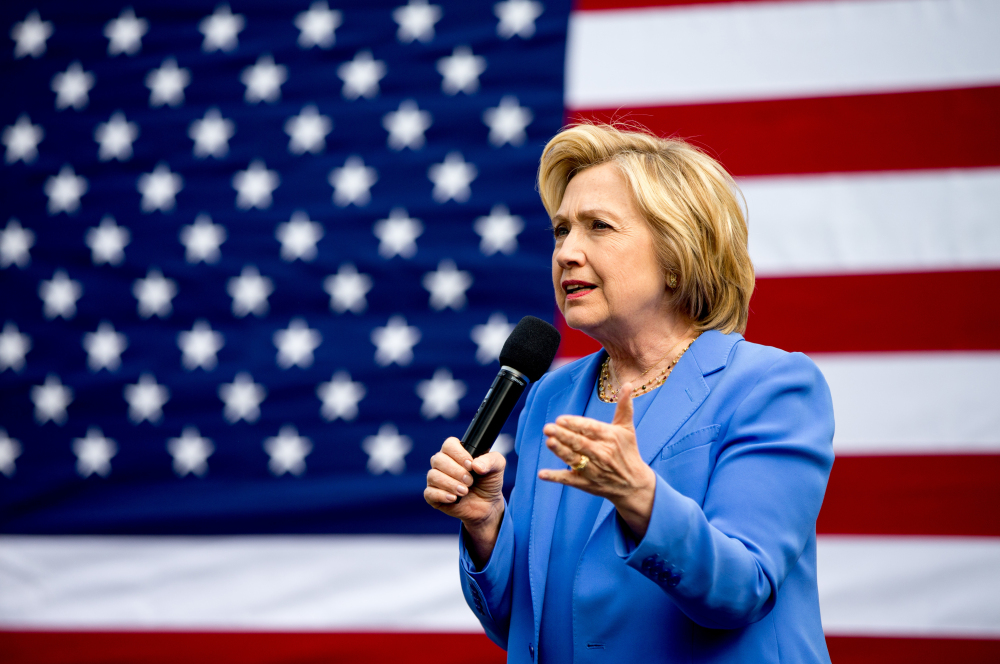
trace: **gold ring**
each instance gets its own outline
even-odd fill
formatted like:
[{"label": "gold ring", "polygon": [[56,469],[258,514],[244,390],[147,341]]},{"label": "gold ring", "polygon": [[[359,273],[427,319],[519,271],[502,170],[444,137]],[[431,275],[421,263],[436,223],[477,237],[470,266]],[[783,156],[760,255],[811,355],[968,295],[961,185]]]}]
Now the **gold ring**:
[{"label": "gold ring", "polygon": [[588,465],[590,460],[588,456],[581,454],[579,461],[575,464],[570,467],[575,472],[581,472]]}]

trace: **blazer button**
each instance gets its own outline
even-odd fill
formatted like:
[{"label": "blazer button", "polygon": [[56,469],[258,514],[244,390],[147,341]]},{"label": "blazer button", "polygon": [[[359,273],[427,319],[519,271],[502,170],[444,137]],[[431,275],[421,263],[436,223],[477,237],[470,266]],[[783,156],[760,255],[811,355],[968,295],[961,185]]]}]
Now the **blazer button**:
[{"label": "blazer button", "polygon": [[532,661],[534,661],[534,650],[533,645],[534,644],[530,643],[528,645],[529,655]]}]

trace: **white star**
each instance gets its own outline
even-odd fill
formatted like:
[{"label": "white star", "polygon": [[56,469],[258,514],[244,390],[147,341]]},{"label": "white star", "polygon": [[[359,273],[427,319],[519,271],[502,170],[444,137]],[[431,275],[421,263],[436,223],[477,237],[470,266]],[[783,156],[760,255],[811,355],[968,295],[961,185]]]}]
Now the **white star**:
[{"label": "white star", "polygon": [[11,218],[4,229],[0,230],[0,268],[6,268],[12,265],[17,265],[20,269],[30,264],[30,249],[34,245],[35,237],[34,232],[21,226],[19,220]]},{"label": "white star", "polygon": [[500,434],[498,436],[490,449],[490,451],[496,452],[506,457],[514,448],[514,438],[508,434]]},{"label": "white star", "polygon": [[370,189],[378,179],[377,171],[373,168],[365,166],[363,159],[357,156],[351,156],[346,159],[344,167],[331,170],[328,181],[334,187],[333,202],[340,207],[345,207],[353,203],[358,206],[365,206],[371,201]]},{"label": "white star", "polygon": [[421,334],[418,328],[407,325],[406,319],[399,315],[393,315],[388,321],[386,327],[376,327],[371,334],[371,341],[376,346],[375,361],[379,366],[387,366],[393,363],[403,366],[409,365],[413,358],[412,348],[421,340]]},{"label": "white star", "polygon": [[346,421],[352,420],[358,415],[358,403],[366,396],[366,388],[359,382],[353,382],[349,373],[345,371],[339,371],[332,375],[330,382],[321,383],[316,390],[317,396],[322,400],[321,414],[328,422],[340,418]]},{"label": "white star", "polygon": [[404,208],[395,208],[390,211],[389,217],[378,221],[374,224],[373,231],[380,242],[379,247],[379,255],[386,259],[399,255],[404,258],[411,258],[417,251],[416,239],[423,233],[424,227],[420,220],[410,217]]},{"label": "white star", "polygon": [[206,112],[205,117],[192,121],[187,135],[194,141],[194,155],[199,158],[204,158],[210,156],[217,158],[221,158],[227,155],[229,149],[228,142],[235,132],[235,125],[231,120],[223,118],[217,108],[211,108]]},{"label": "white star", "polygon": [[26,17],[24,21],[14,24],[10,32],[10,37],[16,42],[14,52],[15,60],[29,55],[36,59],[45,53],[47,39],[53,34],[53,24],[48,21],[41,21],[38,11],[32,11]]},{"label": "white star", "polygon": [[92,261],[95,265],[106,263],[113,265],[120,265],[124,259],[124,247],[130,243],[131,235],[129,229],[117,225],[113,217],[105,216],[97,227],[89,228],[85,236],[85,242],[92,252]]},{"label": "white star", "polygon": [[246,67],[241,74],[240,80],[246,87],[244,100],[248,103],[255,104],[263,101],[272,103],[280,99],[281,93],[280,86],[288,79],[287,67],[283,65],[276,65],[272,56],[266,53],[260,56],[254,65]]},{"label": "white star", "polygon": [[65,164],[57,175],[48,177],[44,186],[44,192],[48,197],[48,214],[53,215],[63,212],[70,214],[74,213],[79,209],[81,197],[89,190],[88,180],[82,176],[76,175],[72,166]]},{"label": "white star", "polygon": [[202,51],[209,52],[219,50],[228,52],[236,49],[238,45],[238,35],[245,25],[245,17],[240,14],[233,15],[227,3],[217,7],[213,14],[201,20],[198,25],[198,30],[205,36],[202,46]]},{"label": "white star", "polygon": [[459,202],[466,202],[471,195],[470,183],[478,176],[478,171],[475,165],[465,161],[461,153],[454,151],[446,155],[444,162],[429,166],[428,177],[434,184],[432,195],[435,201],[442,203],[452,200]]},{"label": "white star", "polygon": [[282,427],[277,437],[270,437],[265,440],[263,445],[270,458],[268,466],[270,471],[276,476],[288,473],[298,476],[306,470],[305,457],[313,450],[311,441],[307,438],[299,435],[295,426],[289,424]]},{"label": "white star", "polygon": [[57,375],[49,374],[46,378],[44,384],[33,386],[30,395],[35,407],[34,416],[39,425],[43,424],[50,420],[61,426],[67,421],[66,409],[73,399],[73,390],[63,385]]},{"label": "white star", "polygon": [[91,371],[97,372],[104,368],[110,371],[116,371],[121,365],[121,355],[128,345],[126,335],[117,332],[110,322],[102,321],[95,332],[85,334],[82,344],[88,355],[88,365]]},{"label": "white star", "polygon": [[229,423],[234,423],[242,419],[250,423],[256,422],[260,416],[260,405],[266,396],[266,390],[262,385],[254,383],[251,375],[245,372],[240,372],[235,377],[233,383],[219,385],[218,391],[220,398],[224,403],[224,416]]},{"label": "white star", "polygon": [[474,326],[469,337],[477,344],[476,360],[480,363],[486,365],[498,359],[503,346],[514,328],[513,324],[509,323],[504,313],[496,312],[491,315],[486,324]]},{"label": "white star", "polygon": [[4,428],[0,428],[0,473],[9,478],[15,474],[16,470],[16,459],[22,454],[22,448],[18,440],[10,438]]},{"label": "white star", "polygon": [[498,251],[509,256],[518,249],[517,235],[524,229],[524,223],[519,216],[511,215],[507,207],[501,204],[497,204],[492,207],[489,216],[479,217],[474,223],[474,231],[481,236],[480,251],[485,255],[493,255]]},{"label": "white star", "polygon": [[61,110],[70,107],[80,110],[87,106],[89,102],[89,92],[95,83],[95,78],[92,72],[85,72],[79,61],[73,61],[65,72],[54,74],[51,84],[51,88],[57,95],[55,103],[57,109]]},{"label": "white star", "polygon": [[331,297],[330,308],[338,313],[350,311],[356,314],[362,313],[367,307],[366,296],[373,286],[372,278],[368,275],[359,273],[354,265],[350,263],[345,263],[340,266],[337,274],[328,276],[324,281],[324,289]]},{"label": "white star", "polygon": [[76,302],[82,295],[82,287],[80,282],[69,279],[67,273],[63,270],[56,270],[52,279],[40,283],[38,291],[40,297],[43,301],[44,307],[43,311],[46,319],[53,319],[60,316],[67,320],[73,318],[76,312]]},{"label": "white star", "polygon": [[215,450],[211,440],[201,436],[197,428],[192,426],[184,427],[180,437],[168,439],[166,448],[173,458],[173,469],[178,476],[183,477],[190,473],[200,477],[204,476],[208,469],[207,460]]},{"label": "white star", "polygon": [[509,39],[516,35],[524,39],[531,38],[535,32],[535,21],[543,12],[544,8],[542,4],[533,0],[505,0],[494,5],[494,13],[498,18],[497,35],[504,39]]},{"label": "white star", "polygon": [[186,261],[193,264],[202,261],[213,264],[219,260],[221,253],[219,247],[227,238],[227,233],[225,227],[213,223],[209,215],[201,214],[196,217],[194,224],[182,227],[179,238],[186,250],[185,255]]},{"label": "white star", "polygon": [[27,164],[34,162],[38,155],[37,146],[44,138],[44,131],[41,125],[33,125],[28,115],[21,113],[14,125],[4,127],[1,139],[6,148],[5,157],[6,163],[10,164],[20,160]]},{"label": "white star", "polygon": [[89,427],[85,438],[75,438],[72,445],[73,452],[77,457],[76,469],[79,475],[86,477],[96,473],[102,477],[107,477],[111,471],[110,461],[117,453],[118,449],[115,441],[104,436],[100,427]]},{"label": "white star", "polygon": [[119,17],[108,22],[104,29],[104,36],[109,39],[108,56],[115,56],[121,53],[132,55],[138,52],[141,48],[141,38],[148,32],[149,24],[147,20],[137,18],[132,7],[123,9]]},{"label": "white star", "polygon": [[136,384],[127,384],[123,390],[123,395],[129,406],[128,412],[129,418],[134,424],[138,424],[145,420],[149,421],[154,424],[158,424],[163,418],[162,408],[169,399],[170,393],[167,387],[157,383],[155,377],[148,373],[143,373]]},{"label": "white star", "polygon": [[415,150],[422,148],[425,142],[424,132],[432,125],[432,117],[430,112],[419,109],[415,101],[411,100],[405,100],[400,103],[397,111],[391,111],[383,116],[383,127],[389,132],[388,145],[393,149],[398,151],[408,147]]},{"label": "white star", "polygon": [[155,268],[148,269],[147,277],[134,280],[132,291],[137,300],[137,312],[143,318],[149,318],[155,315],[161,318],[167,318],[172,312],[172,300],[178,293],[175,280],[165,278],[159,270]]},{"label": "white star", "polygon": [[486,68],[485,58],[474,55],[471,49],[466,46],[458,46],[453,51],[453,55],[440,58],[437,62],[436,68],[443,77],[442,84],[442,91],[449,95],[454,95],[460,92],[471,94],[475,93],[479,87],[479,76]]},{"label": "white star", "polygon": [[409,0],[408,4],[394,9],[392,13],[393,20],[399,25],[397,36],[398,40],[403,43],[410,43],[415,40],[427,43],[435,37],[435,25],[440,19],[442,15],[441,7],[437,5],[429,5],[426,0]]},{"label": "white star", "polygon": [[32,344],[30,336],[20,332],[16,324],[8,320],[0,333],[0,373],[9,368],[16,372],[20,372],[25,365],[25,356],[31,350]]},{"label": "white star", "polygon": [[417,394],[423,401],[421,413],[425,419],[432,419],[439,416],[448,419],[454,418],[459,412],[459,400],[465,395],[467,390],[464,382],[453,378],[451,372],[446,368],[438,368],[430,380],[424,380],[419,382],[416,389]]},{"label": "white star", "polygon": [[342,12],[335,10],[330,10],[325,0],[318,2],[313,2],[308,10],[295,15],[294,25],[301,31],[297,42],[301,48],[306,49],[316,46],[326,49],[330,48],[335,42],[335,31],[342,23]]},{"label": "white star", "polygon": [[150,70],[145,79],[145,85],[151,90],[149,102],[149,106],[157,106],[168,105],[174,108],[184,102],[184,90],[191,82],[190,70],[183,68],[178,68],[176,60],[172,58],[167,58],[158,69]]},{"label": "white star", "polygon": [[490,128],[489,137],[489,142],[497,148],[507,143],[516,146],[521,145],[526,138],[525,128],[533,121],[533,114],[531,110],[525,107],[521,107],[516,97],[508,95],[501,99],[498,106],[486,109],[483,114],[483,121]]},{"label": "white star", "polygon": [[154,168],[153,172],[140,175],[137,181],[137,190],[142,194],[141,208],[144,213],[151,213],[157,210],[168,212],[174,209],[176,196],[183,188],[183,178],[179,174],[172,172],[167,164],[161,162]]},{"label": "white star", "polygon": [[439,263],[437,271],[428,272],[424,276],[422,282],[423,287],[430,292],[429,304],[434,309],[439,311],[449,307],[455,310],[463,308],[466,303],[466,290],[474,283],[469,272],[457,270],[455,262],[446,259]]},{"label": "white star", "polygon": [[182,363],[185,368],[190,371],[200,367],[206,370],[213,370],[217,364],[216,354],[224,345],[224,339],[222,334],[212,329],[206,320],[202,319],[195,322],[191,331],[182,331],[178,333],[178,346],[182,352]]},{"label": "white star", "polygon": [[286,261],[291,262],[297,259],[312,261],[317,255],[316,243],[324,236],[324,229],[319,223],[311,221],[305,211],[295,211],[289,221],[279,224],[276,229],[276,237],[281,244],[280,256]]},{"label": "white star", "polygon": [[308,105],[302,109],[299,115],[290,117],[284,125],[284,130],[290,137],[288,150],[294,154],[303,154],[307,152],[317,154],[323,151],[326,145],[325,138],[332,130],[333,124],[328,116],[320,115],[315,105]]},{"label": "white star", "polygon": [[412,448],[412,443],[409,437],[399,435],[398,431],[392,423],[386,423],[380,426],[378,435],[366,437],[362,443],[362,448],[369,456],[367,467],[372,474],[378,475],[387,471],[393,474],[401,474],[405,469],[405,456]]},{"label": "white star", "polygon": [[232,186],[237,192],[235,204],[240,209],[247,210],[252,208],[265,209],[272,205],[272,193],[279,185],[281,180],[277,171],[268,170],[265,163],[261,159],[256,159],[243,171],[239,171],[232,177]]},{"label": "white star", "polygon": [[124,113],[119,111],[113,114],[107,123],[102,123],[97,126],[94,133],[94,140],[99,143],[99,160],[104,161],[115,159],[122,161],[128,161],[133,155],[132,144],[139,135],[139,129],[137,124],[127,121]]},{"label": "white star", "polygon": [[343,63],[337,67],[337,74],[344,82],[342,94],[346,99],[354,100],[362,96],[366,98],[374,98],[379,92],[379,81],[386,75],[387,71],[384,61],[374,60],[370,50],[362,50],[357,53],[352,61]]},{"label": "white star", "polygon": [[276,358],[277,364],[283,369],[288,369],[294,366],[305,368],[311,366],[314,360],[313,353],[322,341],[322,336],[317,330],[309,328],[306,322],[301,317],[291,321],[287,329],[276,331],[273,336],[273,342],[278,350]]},{"label": "white star", "polygon": [[245,266],[239,277],[230,278],[227,284],[227,291],[233,299],[232,309],[235,316],[242,318],[251,313],[259,317],[267,313],[269,306],[267,298],[274,291],[272,279],[266,277],[262,277],[255,266]]}]

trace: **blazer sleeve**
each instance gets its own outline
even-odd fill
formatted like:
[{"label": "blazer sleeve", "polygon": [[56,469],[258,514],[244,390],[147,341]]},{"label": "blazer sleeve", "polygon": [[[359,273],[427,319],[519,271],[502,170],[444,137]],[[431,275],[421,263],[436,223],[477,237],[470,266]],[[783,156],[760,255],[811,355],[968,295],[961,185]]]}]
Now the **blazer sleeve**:
[{"label": "blazer sleeve", "polygon": [[833,461],[832,441],[834,429],[832,401],[827,384],[815,364],[801,353],[787,354],[769,367],[735,410],[724,434],[705,496],[704,507],[675,490],[658,474],[650,523],[644,538],[637,543],[622,520],[616,519],[615,548],[620,557],[662,588],[688,617],[704,627],[733,629],[758,621],[770,611],[783,582],[812,537]]}]

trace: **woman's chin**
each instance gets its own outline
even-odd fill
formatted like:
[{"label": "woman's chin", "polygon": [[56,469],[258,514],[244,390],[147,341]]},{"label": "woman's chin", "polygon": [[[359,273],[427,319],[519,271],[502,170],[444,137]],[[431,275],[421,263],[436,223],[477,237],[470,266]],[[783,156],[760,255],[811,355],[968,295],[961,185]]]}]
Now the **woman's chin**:
[{"label": "woman's chin", "polygon": [[603,317],[596,315],[596,312],[588,311],[584,307],[569,306],[564,308],[563,315],[568,327],[589,334],[591,330],[595,329],[603,321]]}]

